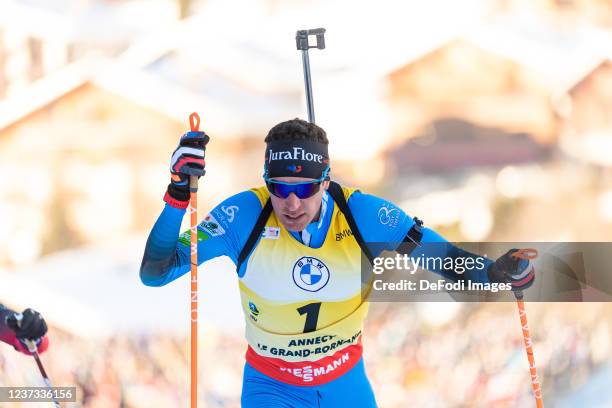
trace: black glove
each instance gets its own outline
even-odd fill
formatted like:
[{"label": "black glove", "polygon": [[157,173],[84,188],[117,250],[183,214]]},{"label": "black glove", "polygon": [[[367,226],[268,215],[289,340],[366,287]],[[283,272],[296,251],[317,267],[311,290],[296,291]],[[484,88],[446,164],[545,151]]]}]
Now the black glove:
[{"label": "black glove", "polygon": [[205,173],[205,154],[206,146],[209,141],[209,137],[204,132],[198,131],[191,131],[184,134],[181,138],[177,147],[172,155],[170,168],[171,172],[171,182],[168,186],[167,192],[163,200],[175,208],[187,208],[190,198],[189,185],[189,177],[192,176],[202,177]]},{"label": "black glove", "polygon": [[43,337],[47,332],[48,328],[46,323],[40,313],[29,308],[24,310],[21,315],[21,319],[19,319],[19,314],[16,313],[9,316],[6,319],[7,326],[13,331],[18,339],[36,340]]},{"label": "black glove", "polygon": [[489,268],[487,272],[488,276],[490,282],[511,283],[513,291],[522,291],[530,287],[535,280],[535,270],[529,256],[525,256],[526,250],[512,249],[496,260]]}]

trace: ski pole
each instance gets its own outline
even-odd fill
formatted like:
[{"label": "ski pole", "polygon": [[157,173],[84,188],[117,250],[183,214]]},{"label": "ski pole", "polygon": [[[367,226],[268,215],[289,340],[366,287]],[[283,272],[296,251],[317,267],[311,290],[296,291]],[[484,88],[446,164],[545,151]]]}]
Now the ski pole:
[{"label": "ski pole", "polygon": [[[526,311],[523,299],[523,295],[522,291],[516,291],[514,293],[517,303],[524,342],[526,352],[529,364],[532,387],[536,401],[536,408],[543,408],[542,390],[538,379],[533,350],[533,346],[527,319]],[[512,256],[519,259],[525,259],[530,260],[536,258],[538,253],[536,249],[522,249],[513,253]]]},{"label": "ski pole", "polygon": [[[304,77],[306,95],[309,123],[315,123],[314,106],[312,91],[312,86],[310,70],[309,56],[308,52],[309,48],[325,49],[325,45],[324,34],[326,30],[323,28],[316,28],[318,29],[302,30],[298,30],[296,34],[296,48],[302,52],[302,57]],[[308,41],[309,35],[316,35],[316,46],[310,46]]]},{"label": "ski pole", "polygon": [[[190,299],[191,306],[190,317],[191,322],[190,333],[191,383],[191,408],[197,408],[198,358],[198,262],[197,203],[198,177],[194,175],[189,175],[190,202],[190,249],[191,276]],[[200,119],[199,115],[194,112],[189,116],[191,131],[199,131]]]},{"label": "ski pole", "polygon": [[[52,391],[51,394],[54,404],[56,408],[61,408],[60,404],[53,395],[52,385],[45,369],[40,358],[36,344],[33,340],[25,339],[24,342],[28,350],[34,358],[46,386]],[[15,315],[17,322],[18,327],[21,327],[21,323],[23,316],[21,313],[16,313]]]}]

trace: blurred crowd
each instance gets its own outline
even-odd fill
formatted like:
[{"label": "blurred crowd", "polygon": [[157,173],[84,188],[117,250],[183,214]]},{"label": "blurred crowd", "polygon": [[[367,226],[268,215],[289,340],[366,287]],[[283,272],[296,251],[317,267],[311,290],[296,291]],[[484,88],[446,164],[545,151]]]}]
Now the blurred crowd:
[{"label": "blurred crowd", "polygon": [[[511,303],[482,304],[432,303],[403,304],[377,303],[372,306],[366,329],[364,343],[366,366],[381,407],[459,407],[474,406],[519,407],[532,405],[530,378],[516,306]],[[77,402],[66,407],[158,407],[187,406],[189,397],[188,340],[161,336],[87,340],[52,329],[50,350],[42,356],[55,386],[77,386]],[[536,361],[546,403],[553,404],[583,386],[590,376],[612,358],[612,319],[612,305],[600,303],[562,304],[528,303],[527,308],[533,338]],[[208,331],[201,334],[200,357],[200,400],[206,407],[239,407],[245,344],[241,337]],[[43,386],[41,378],[31,358],[14,352],[6,345],[0,348],[0,385],[5,386]]]},{"label": "blurred crowd", "polygon": [[[364,345],[368,370],[377,393],[378,402],[383,407],[414,407],[517,407],[532,406],[533,400],[527,359],[516,305],[509,303],[483,304],[424,303],[413,305],[384,304],[374,307],[369,317]],[[544,401],[551,405],[584,384],[586,379],[612,356],[610,304],[542,303],[528,303],[527,308],[539,378],[544,391]]]}]

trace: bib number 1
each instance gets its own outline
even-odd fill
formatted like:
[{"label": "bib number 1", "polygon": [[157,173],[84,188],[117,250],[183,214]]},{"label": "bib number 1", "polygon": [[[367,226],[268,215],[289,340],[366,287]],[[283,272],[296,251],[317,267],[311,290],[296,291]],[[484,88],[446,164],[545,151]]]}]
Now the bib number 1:
[{"label": "bib number 1", "polygon": [[320,310],[321,302],[314,303],[308,304],[296,309],[300,315],[306,314],[306,316],[303,333],[307,333],[312,332],[316,330],[317,322]]}]

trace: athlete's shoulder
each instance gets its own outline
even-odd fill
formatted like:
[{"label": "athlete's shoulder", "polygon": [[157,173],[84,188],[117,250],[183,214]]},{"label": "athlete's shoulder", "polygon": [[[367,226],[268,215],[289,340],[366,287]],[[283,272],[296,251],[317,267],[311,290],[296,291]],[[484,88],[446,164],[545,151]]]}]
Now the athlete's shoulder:
[{"label": "athlete's shoulder", "polygon": [[259,187],[255,187],[248,190],[242,193],[249,193],[255,196],[258,200],[260,204],[260,208],[263,208],[269,197],[269,193],[266,187],[265,186],[261,186]]},{"label": "athlete's shoulder", "polygon": [[260,194],[257,188],[252,188],[254,189],[245,190],[224,199],[217,207],[228,205],[237,205],[246,207],[252,207],[255,209],[261,209],[262,205],[261,206]]},{"label": "athlete's shoulder", "polygon": [[375,195],[366,193],[354,188],[348,200],[349,206],[355,217],[359,217],[363,213],[369,215],[374,212],[378,215],[380,212],[380,220],[383,225],[396,224],[397,214],[403,212],[399,207],[390,201]]},{"label": "athlete's shoulder", "polygon": [[254,223],[253,217],[257,218],[257,215],[261,212],[262,206],[261,201],[256,192],[251,189],[236,194],[227,198],[213,208],[208,217],[209,221],[211,218],[225,228],[229,228],[233,226],[242,226],[246,224]]},{"label": "athlete's shoulder", "polygon": [[348,205],[360,231],[367,242],[374,242],[401,241],[412,224],[412,219],[398,206],[390,201],[380,197],[354,190],[348,200]]},{"label": "athlete's shoulder", "polygon": [[[347,200],[347,203],[349,199],[353,194],[354,193],[360,191],[356,188],[352,187],[338,184],[337,186],[339,186],[343,196],[344,196],[346,202]],[[330,183],[330,188],[334,187]]]}]

